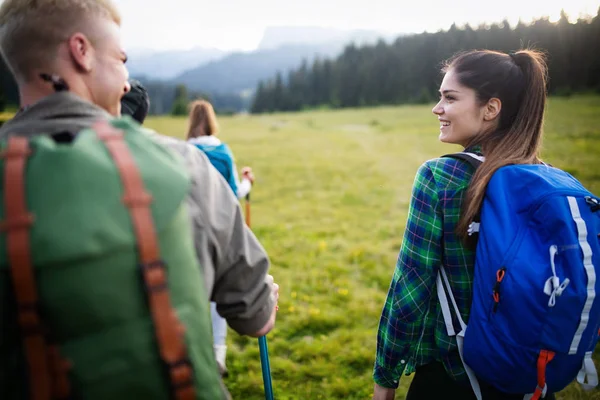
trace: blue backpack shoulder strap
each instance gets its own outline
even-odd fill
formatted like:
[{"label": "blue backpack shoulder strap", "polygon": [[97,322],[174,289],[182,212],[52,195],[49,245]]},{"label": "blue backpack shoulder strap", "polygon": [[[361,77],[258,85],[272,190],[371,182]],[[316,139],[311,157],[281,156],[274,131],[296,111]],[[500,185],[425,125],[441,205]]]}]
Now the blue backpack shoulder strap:
[{"label": "blue backpack shoulder strap", "polygon": [[[483,163],[485,159],[482,155],[473,152],[465,151],[463,152],[447,154],[441,157],[446,157],[461,160],[467,163],[472,166],[476,170]],[[479,211],[469,227],[469,236],[473,237],[472,245],[474,249],[476,246],[478,236],[479,226],[481,219],[480,211]]]},{"label": "blue backpack shoulder strap", "polygon": [[475,170],[481,165],[484,160],[484,157],[475,153],[467,152],[460,152],[458,153],[447,154],[441,157],[446,157],[458,159],[466,162],[472,166]]}]

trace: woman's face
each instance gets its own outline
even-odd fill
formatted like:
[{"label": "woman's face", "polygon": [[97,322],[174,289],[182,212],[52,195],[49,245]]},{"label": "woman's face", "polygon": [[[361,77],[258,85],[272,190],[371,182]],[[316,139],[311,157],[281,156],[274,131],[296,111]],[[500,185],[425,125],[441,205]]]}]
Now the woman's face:
[{"label": "woman's face", "polygon": [[440,100],[432,110],[440,122],[440,133],[439,138],[442,142],[466,146],[472,138],[488,129],[488,123],[484,117],[485,115],[486,105],[481,105],[478,100],[474,90],[460,84],[456,76],[451,69],[445,75],[439,90],[441,96]]}]

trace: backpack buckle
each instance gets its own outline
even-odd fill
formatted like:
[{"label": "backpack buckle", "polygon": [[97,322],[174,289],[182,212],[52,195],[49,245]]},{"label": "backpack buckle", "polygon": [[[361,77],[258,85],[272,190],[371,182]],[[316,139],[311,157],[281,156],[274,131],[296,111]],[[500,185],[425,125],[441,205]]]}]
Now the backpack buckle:
[{"label": "backpack buckle", "polygon": [[166,362],[171,380],[171,386],[176,395],[181,392],[183,392],[190,388],[193,388],[194,382],[193,365],[189,357],[183,355],[183,357],[173,362]]},{"label": "backpack buckle", "polygon": [[163,291],[167,289],[167,280],[166,265],[163,260],[159,259],[151,262],[138,264],[139,268],[143,275],[144,279],[144,283],[146,290],[150,293],[155,292],[159,292]]},{"label": "backpack buckle", "polygon": [[591,210],[592,212],[596,212],[600,210],[600,202],[599,200],[595,198],[590,196],[586,196],[585,199],[586,202],[589,206],[590,204]]},{"label": "backpack buckle", "polygon": [[38,310],[38,306],[37,302],[32,303],[26,302],[28,303],[19,303],[17,308],[18,314],[17,316],[19,325],[21,330],[21,334],[26,337],[38,335],[44,335],[45,331],[39,316]]},{"label": "backpack buckle", "polygon": [[474,221],[470,223],[468,229],[468,235],[471,236],[475,233],[478,233],[480,230],[480,223],[478,222],[474,222]]}]

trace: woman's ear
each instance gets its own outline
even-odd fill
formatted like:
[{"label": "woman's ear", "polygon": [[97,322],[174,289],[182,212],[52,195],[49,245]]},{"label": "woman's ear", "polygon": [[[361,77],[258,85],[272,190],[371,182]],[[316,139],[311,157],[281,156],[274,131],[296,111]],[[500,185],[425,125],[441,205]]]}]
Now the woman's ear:
[{"label": "woman's ear", "polygon": [[485,107],[484,114],[484,120],[487,121],[492,121],[498,117],[500,113],[502,105],[500,99],[496,98],[491,98],[487,103]]}]

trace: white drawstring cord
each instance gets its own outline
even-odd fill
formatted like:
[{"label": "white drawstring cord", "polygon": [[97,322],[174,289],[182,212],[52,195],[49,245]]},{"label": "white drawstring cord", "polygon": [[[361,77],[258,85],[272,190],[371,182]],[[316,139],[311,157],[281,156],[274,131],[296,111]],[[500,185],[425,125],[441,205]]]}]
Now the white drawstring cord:
[{"label": "white drawstring cord", "polygon": [[558,252],[558,249],[556,245],[552,245],[549,249],[551,265],[553,275],[545,281],[544,293],[550,297],[548,304],[549,307],[554,307],[556,302],[556,297],[559,297],[569,284],[570,281],[567,277],[561,284],[556,272],[555,261],[555,257]]}]

